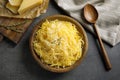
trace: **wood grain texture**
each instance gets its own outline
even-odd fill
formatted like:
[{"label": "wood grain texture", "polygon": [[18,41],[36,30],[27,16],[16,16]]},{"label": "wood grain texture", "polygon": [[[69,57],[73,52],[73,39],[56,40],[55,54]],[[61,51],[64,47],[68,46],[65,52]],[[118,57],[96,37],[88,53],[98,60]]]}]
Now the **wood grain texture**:
[{"label": "wood grain texture", "polygon": [[95,24],[94,25],[94,29],[96,34],[98,38],[99,46],[100,44],[102,58],[103,58],[106,70],[108,70],[108,71],[112,69],[112,66],[109,58],[105,48],[101,39],[99,33]]},{"label": "wood grain texture", "polygon": [[[22,32],[17,32],[13,30],[8,29],[4,27],[2,27],[0,26],[0,33],[7,38],[13,42],[17,44],[23,36],[26,31],[31,23],[32,23],[32,20],[28,19],[24,19],[10,18],[0,17],[0,25],[3,25],[9,26],[15,23],[22,23],[14,27],[17,29],[22,29]],[[22,24],[23,21],[27,21],[26,22]]]}]

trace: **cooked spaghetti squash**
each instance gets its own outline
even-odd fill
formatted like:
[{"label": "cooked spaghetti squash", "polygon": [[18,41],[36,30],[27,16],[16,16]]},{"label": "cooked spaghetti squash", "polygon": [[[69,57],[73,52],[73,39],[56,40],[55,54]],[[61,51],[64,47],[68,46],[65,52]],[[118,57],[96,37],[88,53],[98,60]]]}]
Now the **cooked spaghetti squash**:
[{"label": "cooked spaghetti squash", "polygon": [[72,65],[79,59],[82,57],[82,48],[84,44],[84,42],[82,38],[83,38],[80,32],[78,32],[74,24],[70,23],[72,22],[57,20],[58,19],[51,21],[46,20],[39,28],[36,33],[35,38],[34,36],[33,46],[35,51],[42,61],[42,62],[54,67],[60,68],[60,67],[64,68]]}]

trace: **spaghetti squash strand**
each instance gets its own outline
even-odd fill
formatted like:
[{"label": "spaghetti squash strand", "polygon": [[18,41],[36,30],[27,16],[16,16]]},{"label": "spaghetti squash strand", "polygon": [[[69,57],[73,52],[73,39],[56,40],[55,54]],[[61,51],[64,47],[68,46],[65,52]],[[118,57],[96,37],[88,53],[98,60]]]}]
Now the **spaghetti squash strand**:
[{"label": "spaghetti squash strand", "polygon": [[43,62],[50,65],[50,66],[59,67],[57,68],[61,67],[65,67],[73,65],[80,57],[81,59],[82,53],[82,49],[84,42],[81,35],[80,34],[75,27],[76,26],[71,23],[72,22],[64,21],[56,20],[50,21],[46,20],[38,30],[36,33],[34,42],[33,43],[34,49],[36,52],[41,58]]}]

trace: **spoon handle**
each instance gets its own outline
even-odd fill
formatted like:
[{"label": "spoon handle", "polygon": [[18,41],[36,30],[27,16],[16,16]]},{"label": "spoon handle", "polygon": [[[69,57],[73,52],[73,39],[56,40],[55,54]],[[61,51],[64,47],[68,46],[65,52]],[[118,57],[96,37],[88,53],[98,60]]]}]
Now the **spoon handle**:
[{"label": "spoon handle", "polygon": [[94,29],[97,35],[98,39],[102,52],[101,54],[102,54],[103,59],[105,63],[105,66],[107,70],[111,70],[112,66],[108,57],[107,53],[105,49],[102,41],[98,32],[96,25],[94,23]]},{"label": "spoon handle", "polygon": [[3,37],[0,33],[0,43],[3,39]]}]

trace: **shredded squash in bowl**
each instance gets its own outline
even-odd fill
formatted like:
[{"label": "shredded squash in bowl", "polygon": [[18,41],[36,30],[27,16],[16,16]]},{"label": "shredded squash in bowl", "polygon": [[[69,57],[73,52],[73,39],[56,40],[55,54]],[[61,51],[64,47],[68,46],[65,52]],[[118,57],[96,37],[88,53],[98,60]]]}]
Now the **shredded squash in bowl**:
[{"label": "shredded squash in bowl", "polygon": [[60,68],[60,67],[64,68],[72,65],[79,59],[82,57],[82,48],[84,44],[84,42],[82,38],[83,38],[81,33],[76,29],[75,25],[71,23],[72,22],[57,20],[58,19],[51,21],[46,20],[40,27],[37,31],[34,38],[33,45],[35,51],[42,61],[42,62],[47,64],[51,66]]}]

